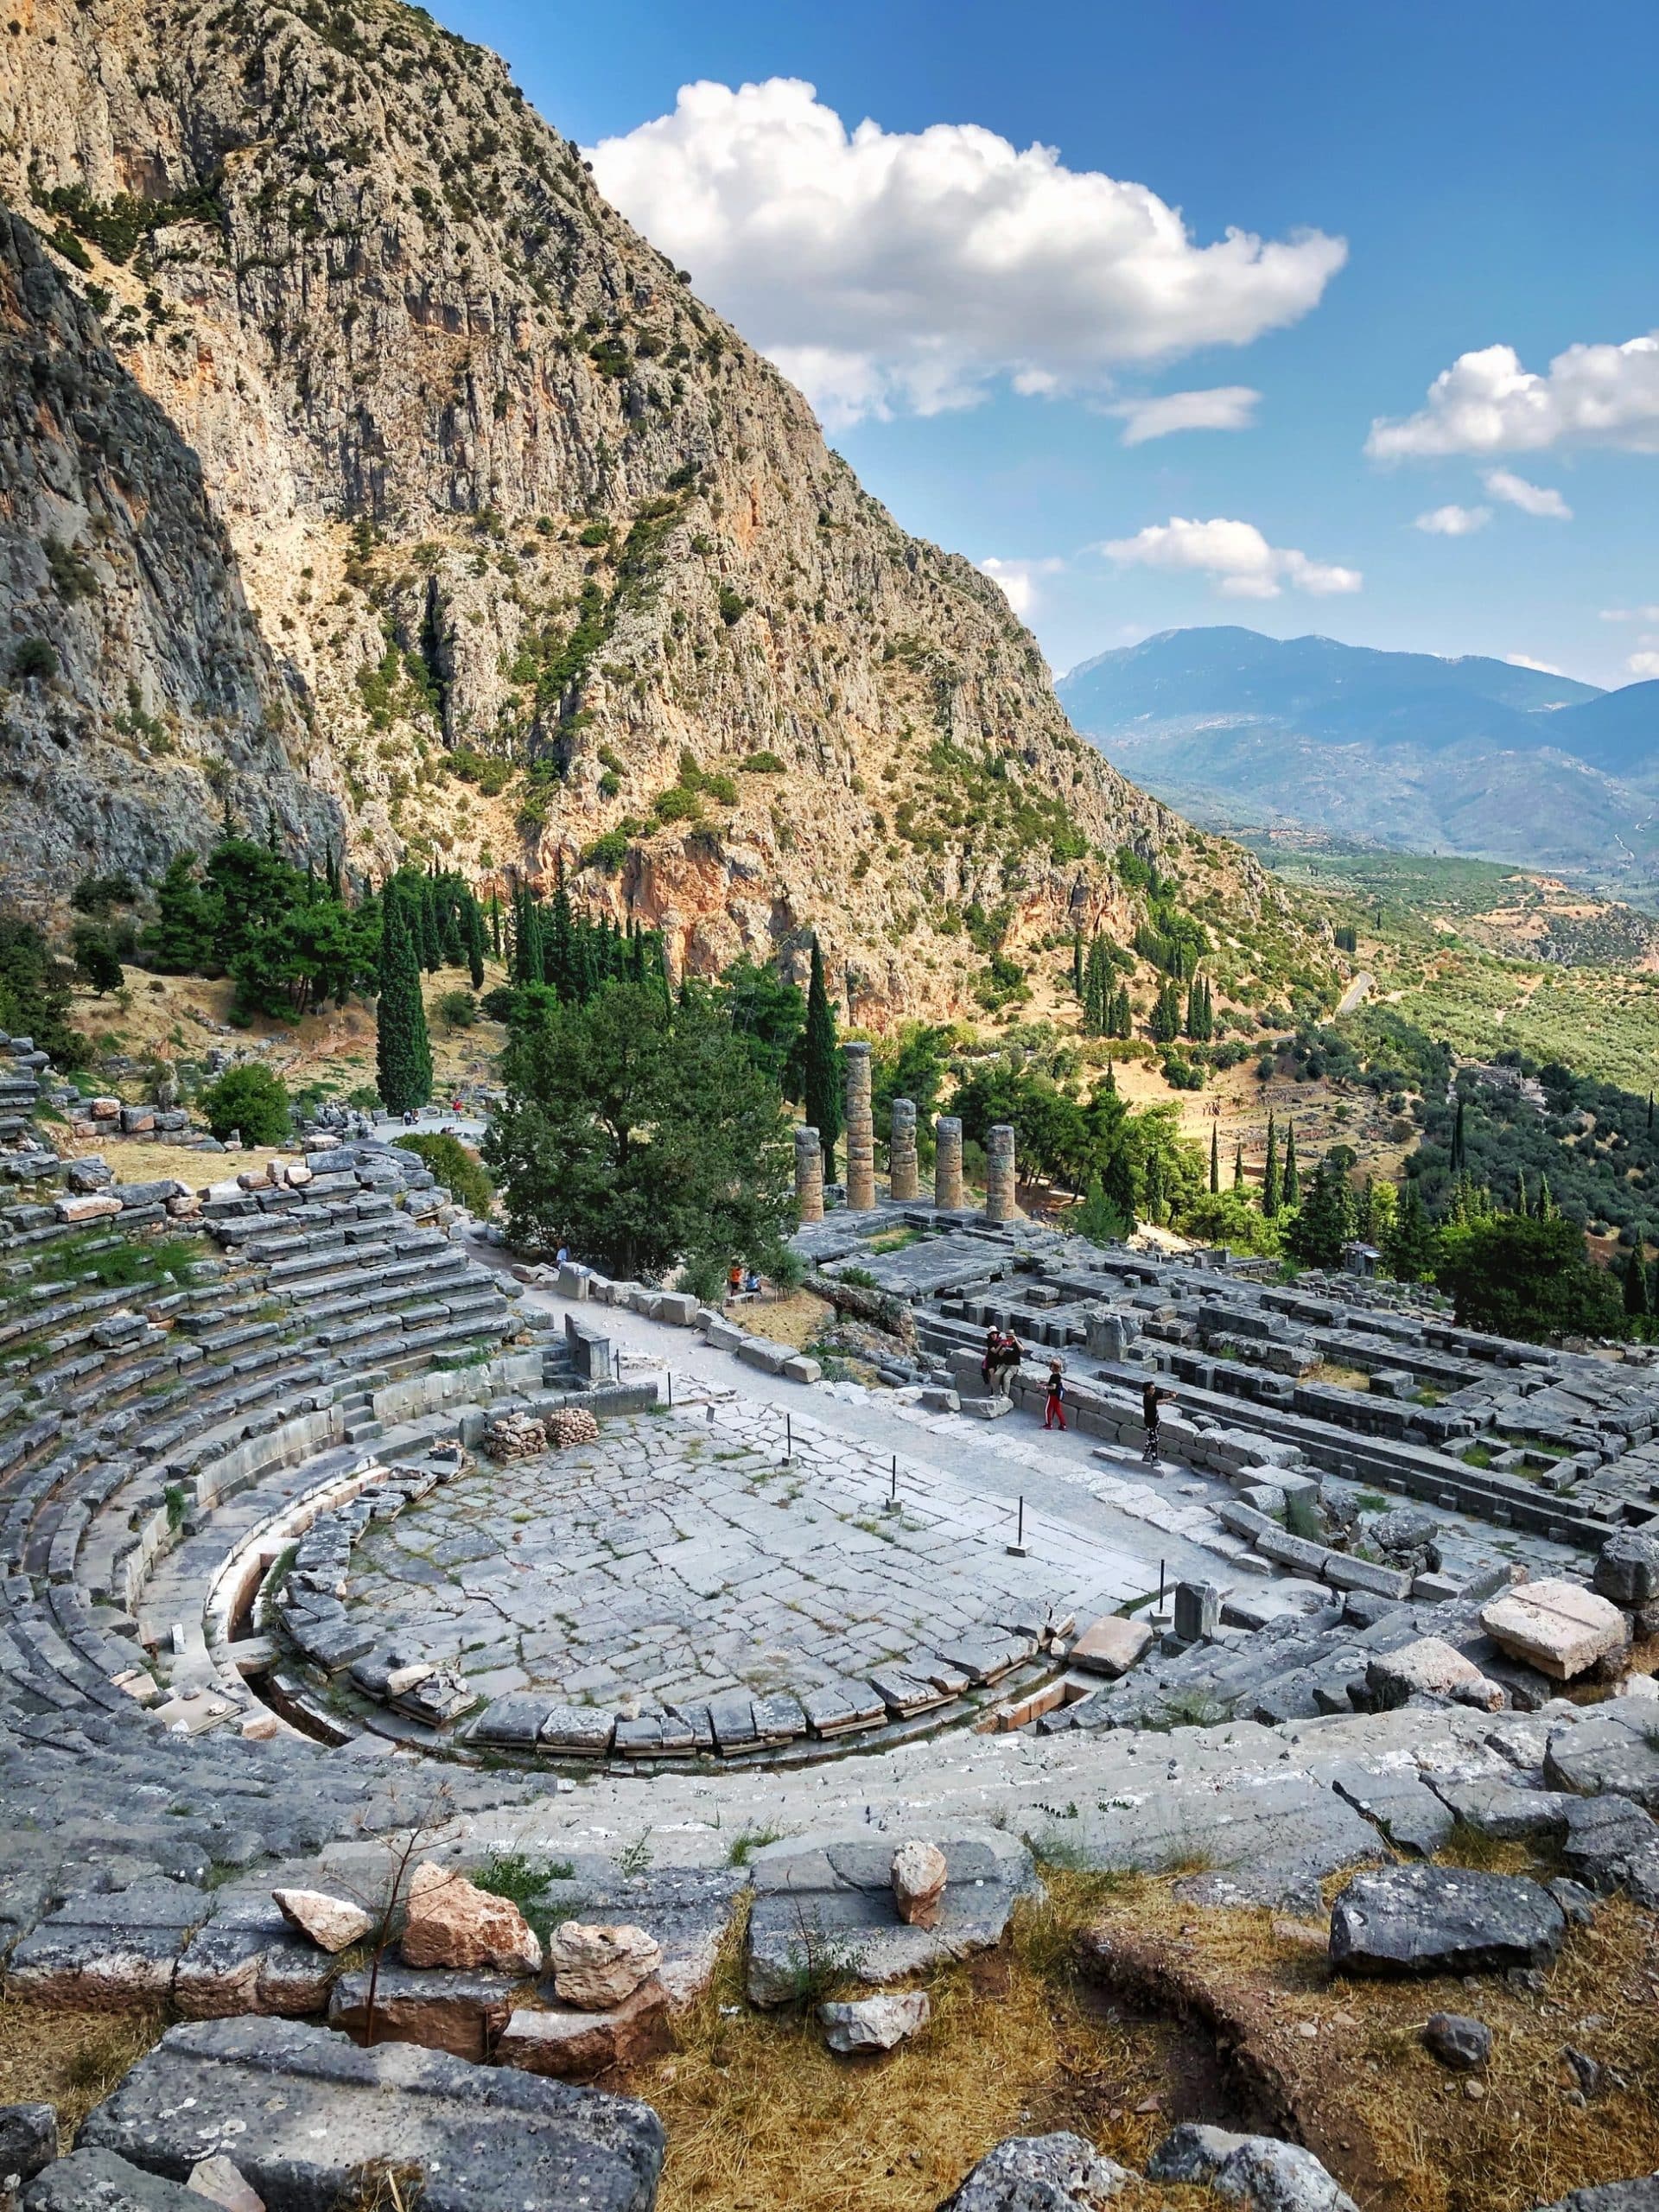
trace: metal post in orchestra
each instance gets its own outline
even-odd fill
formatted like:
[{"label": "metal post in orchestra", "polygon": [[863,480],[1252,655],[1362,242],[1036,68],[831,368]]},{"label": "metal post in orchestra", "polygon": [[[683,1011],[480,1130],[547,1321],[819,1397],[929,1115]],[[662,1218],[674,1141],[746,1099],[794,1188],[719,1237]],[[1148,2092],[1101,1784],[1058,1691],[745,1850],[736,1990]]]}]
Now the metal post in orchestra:
[{"label": "metal post in orchestra", "polygon": [[787,1411],[785,1415],[786,1434],[786,1446],[785,1459],[785,1465],[792,1464],[792,1417]]},{"label": "metal post in orchestra", "polygon": [[899,1510],[897,1488],[897,1465],[896,1453],[892,1457],[889,1498],[883,1504],[883,1511],[887,1514],[896,1514]]},{"label": "metal post in orchestra", "polygon": [[1027,1556],[1027,1551],[1024,1538],[1024,1494],[1020,1494],[1018,1500],[1017,1530],[1015,1541],[1007,1547],[1007,1552],[1012,1555],[1022,1557]]}]

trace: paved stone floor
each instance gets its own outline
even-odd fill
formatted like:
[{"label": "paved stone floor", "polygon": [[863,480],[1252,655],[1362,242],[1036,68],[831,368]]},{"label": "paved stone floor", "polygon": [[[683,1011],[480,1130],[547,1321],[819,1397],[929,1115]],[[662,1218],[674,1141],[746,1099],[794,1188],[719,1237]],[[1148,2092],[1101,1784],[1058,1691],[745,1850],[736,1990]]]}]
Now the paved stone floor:
[{"label": "paved stone floor", "polygon": [[688,1703],[741,1685],[756,1693],[817,1688],[947,1647],[985,1622],[1033,1610],[1093,1618],[1156,1586],[1149,1562],[1034,1510],[1027,1516],[1026,1557],[1011,1554],[1008,1507],[940,1468],[899,1459],[899,1512],[885,1511],[894,1461],[801,1414],[787,1459],[783,1422],[739,1399],[607,1423],[600,1443],[499,1467],[486,1461],[387,1522],[372,1524],[353,1553],[349,1602],[354,1619],[372,1617],[383,1643],[458,1662],[472,1688],[488,1698],[525,1687],[555,1689],[570,1703]]}]

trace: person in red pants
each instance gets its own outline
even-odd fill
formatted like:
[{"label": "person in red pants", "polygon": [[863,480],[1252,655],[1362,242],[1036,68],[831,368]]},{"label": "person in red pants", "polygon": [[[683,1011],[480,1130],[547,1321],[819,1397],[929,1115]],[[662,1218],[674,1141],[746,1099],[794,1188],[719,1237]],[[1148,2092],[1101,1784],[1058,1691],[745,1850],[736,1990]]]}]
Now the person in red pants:
[{"label": "person in red pants", "polygon": [[1064,1381],[1060,1363],[1057,1360],[1051,1362],[1046,1384],[1044,1426],[1046,1430],[1057,1425],[1062,1431],[1067,1427],[1063,1405]]}]

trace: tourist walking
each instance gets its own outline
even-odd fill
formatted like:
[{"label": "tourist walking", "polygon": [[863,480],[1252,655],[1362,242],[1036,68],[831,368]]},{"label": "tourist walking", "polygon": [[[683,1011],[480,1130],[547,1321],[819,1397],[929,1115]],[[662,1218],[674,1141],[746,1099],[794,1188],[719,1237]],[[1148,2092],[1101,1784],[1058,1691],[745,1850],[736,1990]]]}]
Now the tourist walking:
[{"label": "tourist walking", "polygon": [[1160,1388],[1150,1378],[1143,1388],[1143,1422],[1146,1433],[1146,1441],[1142,1455],[1145,1464],[1155,1465],[1159,1457],[1160,1427],[1160,1408],[1164,1402],[1174,1402],[1175,1393]]},{"label": "tourist walking", "polygon": [[1051,1360],[1046,1383],[1044,1427],[1046,1430],[1056,1426],[1064,1432],[1067,1427],[1064,1409],[1064,1380],[1060,1362]]}]

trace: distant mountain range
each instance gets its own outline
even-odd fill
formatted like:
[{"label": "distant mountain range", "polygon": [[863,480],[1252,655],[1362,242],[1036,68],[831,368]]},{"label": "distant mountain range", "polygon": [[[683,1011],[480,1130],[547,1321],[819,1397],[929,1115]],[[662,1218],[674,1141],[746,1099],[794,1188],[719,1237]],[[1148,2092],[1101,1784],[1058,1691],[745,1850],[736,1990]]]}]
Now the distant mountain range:
[{"label": "distant mountain range", "polygon": [[1611,690],[1481,656],[1451,658],[1353,646],[1316,635],[1282,641],[1233,626],[1169,631],[1080,664],[1056,688],[1075,725],[1135,779],[1209,828],[1304,828],[1404,850],[1445,851],[1597,876],[1627,887],[1659,880],[1659,680]]}]

